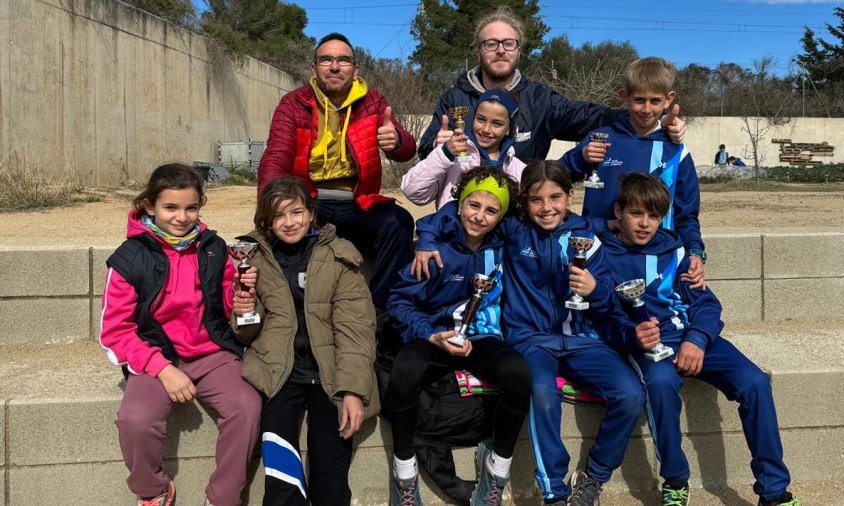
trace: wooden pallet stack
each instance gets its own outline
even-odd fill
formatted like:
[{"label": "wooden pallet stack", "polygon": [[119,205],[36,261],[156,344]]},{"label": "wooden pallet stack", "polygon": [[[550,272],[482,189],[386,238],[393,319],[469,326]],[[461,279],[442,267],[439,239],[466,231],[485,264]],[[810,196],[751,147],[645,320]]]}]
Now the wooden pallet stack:
[{"label": "wooden pallet stack", "polygon": [[814,166],[823,164],[823,161],[814,159],[814,157],[832,157],[834,153],[834,146],[829,145],[826,141],[819,143],[795,143],[790,139],[772,139],[772,143],[780,144],[780,151],[779,160],[790,165]]}]

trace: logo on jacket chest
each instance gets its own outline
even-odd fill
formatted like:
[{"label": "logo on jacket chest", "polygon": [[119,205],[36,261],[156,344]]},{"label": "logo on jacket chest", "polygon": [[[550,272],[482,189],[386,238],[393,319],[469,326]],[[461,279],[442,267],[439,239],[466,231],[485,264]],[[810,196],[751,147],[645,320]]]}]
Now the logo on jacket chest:
[{"label": "logo on jacket chest", "polygon": [[298,274],[298,285],[301,289],[305,289],[306,288],[307,280],[307,273],[305,272],[301,272],[299,273]]},{"label": "logo on jacket chest", "polygon": [[602,164],[603,167],[618,167],[623,165],[623,161],[621,160],[610,157],[608,157]]},{"label": "logo on jacket chest", "polygon": [[465,280],[465,276],[461,274],[456,273],[449,276],[443,281],[446,282],[462,282]]},{"label": "logo on jacket chest", "polygon": [[527,257],[534,258],[538,258],[538,256],[531,246],[527,246],[521,250],[520,254]]}]

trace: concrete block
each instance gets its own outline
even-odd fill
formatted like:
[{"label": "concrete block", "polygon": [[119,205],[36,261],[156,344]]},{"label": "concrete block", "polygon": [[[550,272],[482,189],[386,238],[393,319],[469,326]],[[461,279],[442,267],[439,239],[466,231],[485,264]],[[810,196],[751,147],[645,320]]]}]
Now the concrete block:
[{"label": "concrete block", "polygon": [[6,446],[5,442],[8,441],[5,424],[6,418],[6,405],[7,401],[4,399],[0,399],[0,408],[3,410],[0,413],[0,437],[2,437],[4,444],[0,445],[0,474],[3,474],[2,469],[5,464],[6,460]]},{"label": "concrete block", "polygon": [[[9,401],[9,461],[12,465],[25,466],[121,460],[117,430],[114,422],[119,405],[119,397],[106,400],[77,400],[36,402],[26,401]],[[168,436],[165,442],[165,458],[182,458],[213,457],[218,433],[212,417],[196,403],[177,406],[168,421]],[[41,429],[44,420],[51,420],[50,438],[45,438]]]},{"label": "concrete block", "polygon": [[89,309],[90,301],[86,298],[76,298],[72,299],[18,299],[0,300],[0,344],[36,343],[40,344],[57,343],[88,339],[90,334]]},{"label": "concrete block", "polygon": [[827,234],[764,235],[764,252],[765,278],[816,278],[839,277],[844,276],[844,234],[837,233],[825,233]]},{"label": "concrete block", "polygon": [[[732,322],[761,321],[763,313],[762,284],[762,280],[707,280],[707,285],[719,299],[722,305],[722,320],[727,323]],[[707,267],[707,278],[708,276],[708,265]]]},{"label": "concrete block", "polygon": [[816,318],[830,318],[844,316],[844,278],[829,278],[825,279],[782,279],[766,280],[764,290],[765,320],[782,320],[792,318],[799,319]]},{"label": "concrete block", "polygon": [[92,258],[92,291],[93,295],[101,295],[104,288],[105,278],[107,270],[106,261],[111,254],[113,253],[115,248],[92,248],[91,252]]},{"label": "concrete block", "polygon": [[708,260],[705,268],[707,281],[712,280],[743,279],[759,279],[761,275],[762,243],[761,236],[725,235],[704,238],[708,255]]},{"label": "concrete block", "polygon": [[0,264],[7,267],[0,270],[0,297],[37,296],[87,295],[89,291],[88,266],[88,249],[72,249],[70,250],[41,250],[37,251],[25,250],[11,250],[0,251]]},{"label": "concrete block", "polygon": [[810,374],[804,371],[776,373],[772,376],[772,383],[774,398],[777,408],[779,427],[783,430],[812,427],[818,428],[831,427],[844,428],[844,410],[841,405],[841,387],[844,383],[844,371],[819,370]]},{"label": "concrete block", "polygon": [[90,305],[89,325],[90,329],[89,334],[90,338],[96,342],[99,342],[99,336],[101,328],[102,306],[102,296],[96,296],[89,301]]}]

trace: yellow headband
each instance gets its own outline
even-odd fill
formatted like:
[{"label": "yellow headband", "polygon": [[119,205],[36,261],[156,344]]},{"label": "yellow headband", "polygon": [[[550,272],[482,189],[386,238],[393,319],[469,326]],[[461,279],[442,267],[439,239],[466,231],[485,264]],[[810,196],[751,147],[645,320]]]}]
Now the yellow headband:
[{"label": "yellow headband", "polygon": [[499,201],[501,205],[501,209],[500,218],[505,215],[509,206],[509,189],[506,183],[502,186],[499,185],[495,178],[489,176],[481,180],[473,179],[466,184],[459,197],[458,204],[460,206],[468,195],[479,190],[484,190],[494,195]]}]

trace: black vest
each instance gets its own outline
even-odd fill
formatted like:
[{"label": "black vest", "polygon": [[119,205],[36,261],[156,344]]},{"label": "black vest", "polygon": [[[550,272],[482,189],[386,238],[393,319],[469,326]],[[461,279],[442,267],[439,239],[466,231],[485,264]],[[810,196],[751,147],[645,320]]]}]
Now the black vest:
[{"label": "black vest", "polygon": [[[179,357],[170,339],[159,322],[151,316],[150,307],[165,285],[169,268],[169,261],[159,242],[148,234],[141,234],[125,241],[106,261],[107,266],[115,270],[134,287],[138,295],[136,318],[139,337],[153,346],[160,348],[164,356],[174,364],[178,364]],[[222,280],[224,271],[229,259],[225,242],[214,231],[206,229],[198,235],[198,268],[204,308],[204,325],[215,343],[240,357],[244,350],[235,340],[224,311]]]}]

